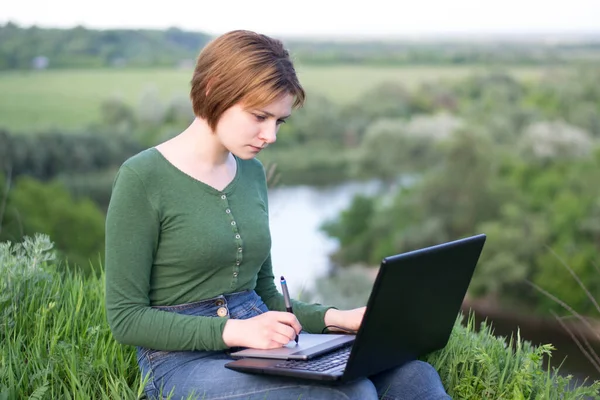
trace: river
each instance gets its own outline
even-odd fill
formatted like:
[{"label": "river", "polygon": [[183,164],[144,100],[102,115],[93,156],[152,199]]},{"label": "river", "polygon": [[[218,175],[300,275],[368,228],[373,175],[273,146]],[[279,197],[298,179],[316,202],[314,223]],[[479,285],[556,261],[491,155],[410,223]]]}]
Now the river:
[{"label": "river", "polygon": [[272,256],[274,272],[277,277],[281,275],[285,276],[291,291],[296,293],[306,288],[313,288],[315,280],[328,273],[330,267],[328,256],[337,246],[336,241],[321,232],[318,228],[326,221],[335,217],[345,208],[349,205],[354,195],[358,193],[369,194],[375,193],[380,186],[377,182],[357,182],[322,188],[307,186],[279,187],[271,188],[269,194],[270,225],[272,238]]}]

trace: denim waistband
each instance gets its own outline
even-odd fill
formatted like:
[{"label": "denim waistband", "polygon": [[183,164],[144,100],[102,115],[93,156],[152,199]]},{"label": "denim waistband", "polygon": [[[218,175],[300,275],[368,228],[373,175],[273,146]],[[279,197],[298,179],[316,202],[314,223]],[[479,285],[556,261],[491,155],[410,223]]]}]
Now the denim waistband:
[{"label": "denim waistband", "polygon": [[[198,315],[214,315],[216,310],[223,307],[228,310],[244,308],[250,308],[260,302],[261,298],[252,290],[247,290],[243,291],[220,295],[212,298],[189,303],[175,305],[161,306],[152,306],[152,308],[170,312],[174,312],[179,314]],[[221,317],[226,315],[217,315]]]}]

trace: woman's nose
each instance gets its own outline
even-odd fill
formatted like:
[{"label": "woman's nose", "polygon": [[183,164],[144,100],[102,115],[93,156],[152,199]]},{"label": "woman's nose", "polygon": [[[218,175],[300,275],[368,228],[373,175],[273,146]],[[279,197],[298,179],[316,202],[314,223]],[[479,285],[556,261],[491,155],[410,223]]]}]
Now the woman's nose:
[{"label": "woman's nose", "polygon": [[271,126],[267,127],[264,128],[259,136],[261,140],[262,140],[268,144],[273,144],[276,140],[277,130],[278,130],[276,125],[272,127]]}]

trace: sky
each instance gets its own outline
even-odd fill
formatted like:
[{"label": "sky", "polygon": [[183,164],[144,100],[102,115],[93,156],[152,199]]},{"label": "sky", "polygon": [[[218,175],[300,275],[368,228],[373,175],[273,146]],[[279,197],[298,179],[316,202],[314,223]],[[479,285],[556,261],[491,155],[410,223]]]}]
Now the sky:
[{"label": "sky", "polygon": [[233,29],[248,29],[267,34],[285,36],[336,36],[340,37],[383,36],[437,36],[446,34],[467,35],[579,34],[584,33],[600,33],[600,0],[576,0],[562,1],[540,0],[417,0],[405,1],[383,0],[302,0],[298,1],[272,0],[165,0],[156,1],[122,0],[83,1],[79,0],[3,0],[0,9],[0,24],[10,21],[22,26],[61,27],[68,28],[78,25],[99,29],[112,28],[148,28],[161,29],[172,27],[218,35]]}]

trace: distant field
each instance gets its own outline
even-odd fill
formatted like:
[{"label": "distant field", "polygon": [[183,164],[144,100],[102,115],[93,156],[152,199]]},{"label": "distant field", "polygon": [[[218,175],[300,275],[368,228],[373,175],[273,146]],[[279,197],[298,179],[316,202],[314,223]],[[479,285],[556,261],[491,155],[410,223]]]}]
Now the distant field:
[{"label": "distant field", "polygon": [[[0,72],[0,126],[13,131],[31,131],[54,127],[68,129],[82,127],[99,119],[99,106],[104,99],[114,95],[119,96],[137,108],[141,107],[140,100],[143,93],[151,88],[155,89],[163,101],[168,101],[175,96],[186,97],[189,85],[190,71],[159,69],[118,70],[68,70],[33,72]],[[408,67],[316,66],[298,66],[298,72],[308,94],[323,94],[338,102],[354,101],[364,90],[384,81],[398,81],[412,88],[422,82],[460,78],[482,68],[465,66],[461,67],[426,67],[412,66]],[[520,79],[534,79],[543,73],[543,69],[535,67],[516,67],[509,70]]]}]

